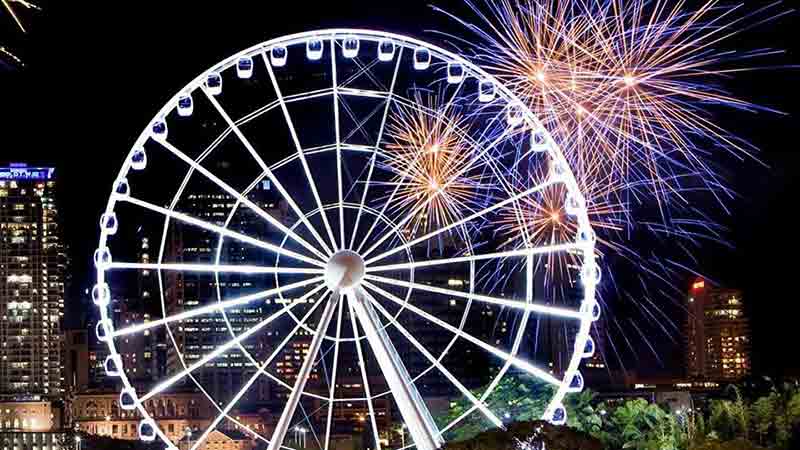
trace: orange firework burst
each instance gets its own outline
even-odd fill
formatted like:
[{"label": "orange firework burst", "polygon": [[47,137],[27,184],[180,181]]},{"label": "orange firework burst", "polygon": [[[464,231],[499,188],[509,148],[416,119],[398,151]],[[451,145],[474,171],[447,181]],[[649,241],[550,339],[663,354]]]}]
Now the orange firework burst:
[{"label": "orange firework burst", "polygon": [[[566,208],[568,189],[563,183],[549,184],[535,194],[522,197],[519,201],[500,211],[498,223],[503,245],[515,248],[542,248],[575,242],[580,229],[578,221]],[[625,206],[621,203],[613,201],[600,201],[596,199],[612,199],[617,198],[606,191],[610,188],[600,183],[588,183],[586,185],[603,192],[590,192],[586,206],[586,212],[593,229],[599,231],[606,231],[597,239],[607,249],[620,251],[619,244],[602,237],[609,233],[614,233],[624,229]],[[580,267],[581,255],[572,251],[546,253],[543,259],[537,262],[545,264],[545,285],[559,286],[554,281],[574,282],[575,268]],[[531,176],[530,180],[539,180],[538,184],[543,184],[544,174]]]},{"label": "orange firework burst", "polygon": [[440,94],[415,92],[416,106],[398,104],[387,127],[387,132],[390,141],[387,145],[387,158],[384,162],[390,172],[396,174],[390,183],[397,189],[392,209],[404,211],[418,211],[407,226],[409,234],[422,233],[443,227],[456,221],[475,209],[481,197],[481,176],[477,173],[480,168],[474,168],[472,145],[467,135],[468,122],[459,114],[451,103],[444,103]]}]

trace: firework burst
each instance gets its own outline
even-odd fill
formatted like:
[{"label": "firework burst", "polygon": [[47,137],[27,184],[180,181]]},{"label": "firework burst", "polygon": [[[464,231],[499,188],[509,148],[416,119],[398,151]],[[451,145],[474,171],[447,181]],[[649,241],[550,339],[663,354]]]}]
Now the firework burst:
[{"label": "firework burst", "polygon": [[[730,95],[720,83],[741,72],[762,69],[751,61],[782,53],[774,50],[734,51],[720,48],[744,31],[792,12],[778,10],[779,1],[750,12],[741,4],[727,8],[716,0],[705,0],[692,9],[685,1],[649,0],[502,0],[477,3],[465,0],[480,21],[475,25],[449,14],[478,37],[469,41],[457,38],[466,54],[496,76],[528,105],[561,148],[585,197],[590,221],[597,232],[598,252],[605,252],[619,264],[631,265],[641,287],[637,294],[611,282],[605,293],[631,301],[645,316],[659,327],[664,314],[653,300],[655,292],[678,300],[684,293],[673,282],[695,271],[690,267],[697,264],[692,252],[705,240],[725,243],[711,215],[692,204],[698,196],[713,196],[722,210],[733,193],[715,169],[726,159],[755,159],[757,149],[721,126],[714,116],[718,110],[771,111]],[[561,240],[574,240],[577,230],[563,217],[564,193],[552,188],[522,202],[502,217],[505,242],[513,246],[541,246]],[[573,276],[567,269],[574,265],[571,254],[545,261],[548,280]],[[532,164],[521,159],[516,182],[523,191],[531,178],[524,169]],[[648,249],[632,249],[635,235],[647,235]],[[659,256],[656,244],[664,246],[667,256]],[[536,157],[522,153],[525,160]]]},{"label": "firework burst", "polygon": [[[541,248],[574,242],[581,229],[580,225],[567,206],[568,190],[564,184],[559,183],[548,185],[535,194],[523,197],[518,201],[500,210],[498,218],[498,230],[503,246],[514,248]],[[606,239],[606,235],[620,232],[626,228],[625,217],[625,205],[612,200],[618,197],[608,192],[610,186],[597,182],[585,184],[596,190],[587,194],[586,212],[593,229],[599,233],[598,241],[601,245],[598,251],[601,258],[606,250],[618,252],[624,251],[617,242]],[[568,251],[547,253],[542,259],[537,260],[537,265],[543,265],[545,285],[559,289],[551,292],[549,298],[556,301],[564,298],[563,286],[574,286],[578,281],[576,276],[582,260],[580,253]],[[534,173],[525,178],[529,181],[519,181],[531,186],[544,184],[547,173]]]},{"label": "firework burst", "polygon": [[713,105],[749,110],[760,109],[755,105],[733,97],[715,85],[715,81],[735,73],[755,69],[745,64],[752,59],[780,53],[772,50],[733,52],[716,49],[720,44],[731,39],[754,22],[775,19],[774,4],[752,13],[740,13],[741,7],[723,8],[716,0],[704,2],[698,9],[688,10],[685,2],[608,0],[604,1],[503,0],[480,7],[470,3],[483,22],[484,29],[461,21],[479,36],[479,42],[471,48],[475,58],[523,99],[555,138],[576,171],[592,171],[591,165],[602,165],[602,170],[613,176],[622,189],[636,190],[638,194],[655,197],[666,221],[669,215],[669,202],[685,202],[681,180],[692,174],[711,191],[723,195],[730,194],[709,162],[724,150],[739,158],[753,155],[755,149],[714,122],[708,110]]},{"label": "firework burst", "polygon": [[472,144],[467,136],[468,120],[460,114],[451,103],[445,103],[440,94],[416,92],[416,103],[425,107],[399,105],[392,116],[387,128],[388,139],[386,169],[395,175],[390,183],[396,190],[392,210],[405,211],[419,211],[407,225],[407,234],[414,235],[445,227],[472,212],[479,206],[484,188],[478,168],[474,168]]}]

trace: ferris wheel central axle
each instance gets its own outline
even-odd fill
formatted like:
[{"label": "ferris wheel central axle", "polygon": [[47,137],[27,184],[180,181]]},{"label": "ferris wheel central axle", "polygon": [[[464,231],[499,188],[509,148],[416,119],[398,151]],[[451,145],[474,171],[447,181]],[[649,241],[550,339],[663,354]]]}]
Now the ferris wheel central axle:
[{"label": "ferris wheel central axle", "polygon": [[365,263],[362,257],[356,252],[349,250],[340,250],[333,255],[328,262],[325,269],[325,278],[327,286],[333,291],[353,289],[359,285],[365,274]]}]

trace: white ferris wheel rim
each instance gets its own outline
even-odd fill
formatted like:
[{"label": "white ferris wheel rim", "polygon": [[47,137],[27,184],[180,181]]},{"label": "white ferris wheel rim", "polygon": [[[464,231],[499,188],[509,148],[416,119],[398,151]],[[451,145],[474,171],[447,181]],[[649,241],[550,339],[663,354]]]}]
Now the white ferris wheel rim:
[{"label": "white ferris wheel rim", "polygon": [[[304,32],[285,36],[263,42],[241,51],[213,66],[199,75],[178,92],[166,103],[136,140],[118,174],[116,180],[123,180],[131,167],[131,157],[152,135],[151,131],[152,123],[163,119],[171,112],[182,95],[203,89],[203,84],[210,73],[219,73],[233,66],[243,56],[262,56],[269,68],[266,52],[275,47],[305,44],[309,39],[336,40],[352,37],[362,40],[375,41],[386,39],[403,48],[426,48],[439,59],[460,64],[464,69],[465,77],[473,77],[492,82],[498,93],[508,104],[523,105],[521,101],[504,85],[494,77],[461,56],[424,41],[397,34],[361,29],[336,28]],[[578,371],[584,348],[589,340],[589,329],[592,322],[591,314],[583,306],[596,305],[595,283],[587,283],[584,288],[580,325],[575,337],[575,348],[556,392],[549,402],[544,418],[552,421],[557,408],[563,409],[562,402],[565,395],[571,390],[570,386]],[[559,147],[538,119],[527,107],[521,106],[521,113],[531,129],[545,133],[547,144],[547,153],[555,163],[568,169],[562,171],[560,181],[585,204],[575,179]],[[141,414],[140,433],[143,425],[152,427],[152,433],[141,438],[159,437],[169,448],[175,446],[169,438],[145,409],[145,402],[138,397],[124,370],[119,370],[115,375],[121,379],[123,386],[122,392],[132,394],[135,409]],[[584,256],[584,264],[594,265],[594,241],[579,243]],[[106,307],[100,306],[101,324],[107,333],[115,333]],[[586,210],[583,206],[577,213],[577,220],[583,230],[592,230]],[[511,359],[506,357],[506,364],[487,390],[481,401],[492,391],[511,365]],[[237,420],[223,411],[195,379],[196,384],[221,413],[217,418],[228,419],[238,424]],[[112,337],[105,341],[109,349],[110,360],[121,361]],[[105,273],[108,267],[97,265],[97,286],[105,286]],[[113,214],[117,198],[112,191],[103,215]],[[377,275],[370,275],[368,267],[365,282],[374,292],[382,290],[370,282],[379,281]],[[98,249],[106,248],[109,232],[102,226]],[[466,414],[440,431],[441,435],[466,416]],[[163,288],[159,269],[159,285],[163,308]],[[172,216],[165,214],[164,234]],[[236,125],[229,121],[227,132],[236,131]],[[261,436],[253,432],[255,438],[269,442]],[[477,403],[468,413],[481,408]],[[299,155],[291,155],[287,160],[295,160]],[[163,238],[162,249],[159,255],[159,264],[163,255]],[[187,174],[188,178],[196,167],[192,167]],[[194,380],[190,371],[184,375]],[[220,245],[226,235],[220,234]],[[454,339],[462,335],[459,329]],[[324,204],[323,210],[333,206]],[[286,162],[280,160],[274,167]],[[409,292],[417,286],[408,286]],[[302,153],[311,149],[298,149]],[[325,401],[328,397],[318,396]],[[247,427],[241,428],[249,432]]]}]

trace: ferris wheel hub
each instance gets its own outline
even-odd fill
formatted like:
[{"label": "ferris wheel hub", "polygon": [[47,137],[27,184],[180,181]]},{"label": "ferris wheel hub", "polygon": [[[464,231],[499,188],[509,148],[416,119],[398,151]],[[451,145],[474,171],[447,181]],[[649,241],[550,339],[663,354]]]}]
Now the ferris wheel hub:
[{"label": "ferris wheel hub", "polygon": [[349,250],[340,250],[331,257],[326,266],[325,277],[328,287],[333,291],[349,290],[359,285],[365,274],[365,264],[363,258],[356,252]]}]

